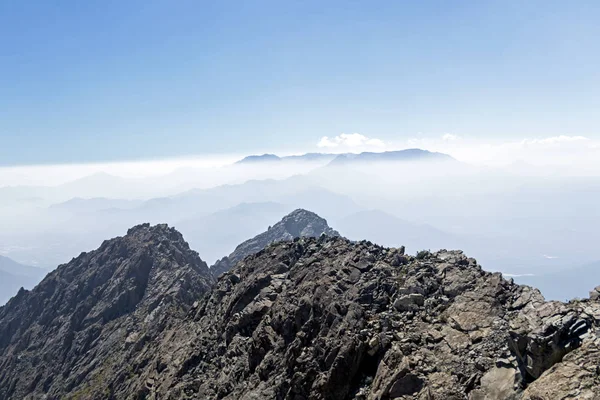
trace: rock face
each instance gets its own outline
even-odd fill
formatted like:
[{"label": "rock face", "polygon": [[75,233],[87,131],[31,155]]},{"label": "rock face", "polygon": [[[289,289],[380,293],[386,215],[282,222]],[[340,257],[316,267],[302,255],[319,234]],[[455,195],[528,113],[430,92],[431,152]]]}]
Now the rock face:
[{"label": "rock face", "polygon": [[297,237],[318,237],[323,234],[329,236],[340,236],[338,232],[329,227],[326,220],[320,217],[316,214],[306,210],[298,209],[287,215],[280,221],[266,231],[253,238],[248,240],[237,246],[233,253],[216,262],[211,268],[213,275],[217,277],[230,270],[238,262],[245,257],[258,252],[270,244],[276,242],[281,241],[292,240]]},{"label": "rock face", "polygon": [[200,326],[198,344],[185,368],[176,372],[182,382],[159,393],[172,398],[281,399],[528,399],[594,398],[600,389],[597,345],[600,304],[589,301],[567,304],[545,302],[539,291],[504,280],[501,275],[484,272],[476,263],[459,252],[444,251],[415,258],[404,255],[402,250],[388,249],[366,242],[352,243],[342,238],[320,238],[275,244],[241,262],[229,273],[224,275],[198,308],[194,321]]},{"label": "rock face", "polygon": [[568,303],[546,302],[538,291],[487,272],[460,251],[445,251],[409,256],[401,249],[389,249],[367,242],[352,242],[337,236],[306,237],[274,243],[243,259],[214,284],[204,264],[186,245],[179,234],[170,228],[139,226],[125,237],[106,242],[98,251],[86,254],[59,268],[31,292],[21,292],[0,311],[0,399],[281,399],[348,400],[352,399],[505,400],[597,399],[600,392],[600,303],[592,299]]},{"label": "rock face", "polygon": [[179,319],[184,317],[197,299],[214,283],[207,266],[189,247],[178,232],[164,225],[154,226],[142,225],[131,229],[125,237],[105,241],[98,250],[82,254],[67,264],[60,266],[31,291],[22,290],[0,310],[0,399],[110,398],[125,398],[123,394],[141,396],[147,390],[139,375],[134,381],[132,366],[152,363],[154,369],[171,362],[178,355],[159,352],[158,348],[167,349],[171,337],[181,333],[173,330]]}]

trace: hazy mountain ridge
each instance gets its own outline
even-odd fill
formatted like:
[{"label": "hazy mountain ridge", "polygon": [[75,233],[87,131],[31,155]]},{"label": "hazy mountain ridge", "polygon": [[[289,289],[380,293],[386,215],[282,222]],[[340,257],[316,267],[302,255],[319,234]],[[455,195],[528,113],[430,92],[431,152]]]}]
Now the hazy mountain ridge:
[{"label": "hazy mountain ridge", "polygon": [[321,161],[330,165],[337,165],[353,163],[374,162],[407,161],[416,161],[425,160],[430,161],[434,160],[439,161],[457,161],[447,154],[419,149],[410,149],[391,151],[352,153],[307,153],[302,155],[286,156],[278,156],[274,154],[252,155],[244,158],[236,162],[236,164],[279,163],[289,161]]},{"label": "hazy mountain ridge", "polygon": [[327,153],[307,153],[302,155],[282,156],[278,156],[274,154],[252,155],[246,157],[236,162],[236,164],[245,164],[268,163],[293,162],[321,162],[326,163],[338,156],[337,154]]},{"label": "hazy mountain ridge", "polygon": [[350,153],[337,155],[328,165],[337,166],[344,164],[363,163],[392,162],[418,162],[422,161],[449,162],[457,162],[454,158],[447,154],[418,149],[408,149],[404,150],[381,152],[366,152],[355,154]]},{"label": "hazy mountain ridge", "polygon": [[587,399],[600,389],[596,374],[582,366],[600,364],[600,297],[575,303],[546,303],[537,290],[520,286],[481,269],[476,261],[455,250],[409,256],[402,249],[385,248],[367,241],[355,242],[333,235],[276,242],[242,260],[215,283],[208,268],[177,231],[164,225],[146,225],[133,227],[126,236],[105,241],[98,250],[83,254],[51,273],[33,291],[20,291],[0,312],[0,399],[42,398],[101,399],[113,398],[218,399],[303,397],[321,399],[441,399],[458,398],[480,399],[551,400],[570,392]]},{"label": "hazy mountain ridge", "polygon": [[[518,274],[542,274],[568,266],[581,265],[597,260],[595,249],[596,227],[600,222],[597,204],[600,198],[598,177],[567,177],[558,175],[520,176],[510,169],[476,167],[460,162],[437,162],[426,159],[419,162],[359,162],[334,166],[312,161],[288,162],[274,167],[270,164],[234,165],[204,170],[194,169],[170,173],[162,177],[144,179],[132,185],[116,186],[134,188],[141,182],[148,188],[162,187],[163,178],[173,190],[144,200],[127,200],[126,196],[107,201],[81,195],[79,182],[71,186],[81,200],[70,201],[49,208],[49,199],[11,202],[2,196],[1,200],[12,204],[0,208],[0,224],[11,228],[0,233],[0,253],[35,266],[53,267],[79,252],[92,250],[103,238],[114,236],[134,225],[146,222],[182,226],[190,240],[211,262],[229,252],[241,241],[263,231],[282,215],[296,208],[310,209],[342,229],[348,229],[353,238],[369,236],[384,244],[405,245],[413,252],[417,248],[437,249],[443,247],[461,248],[481,260],[488,269]],[[216,219],[215,237],[220,236],[222,244],[214,245],[207,228],[192,225],[195,219],[201,224],[212,219],[211,215],[244,203],[270,203],[283,203],[288,207],[278,215],[248,211],[238,230],[228,232]],[[407,228],[408,236],[381,217],[381,229],[366,218],[349,225],[349,220],[367,209],[398,218],[394,223]],[[86,182],[112,182],[112,178],[102,175],[91,176]],[[433,231],[416,235],[429,226]],[[548,209],[552,209],[552,218],[547,217]],[[181,182],[191,183],[187,189]],[[110,198],[108,190],[102,197]]]},{"label": "hazy mountain ridge", "polygon": [[24,265],[6,257],[0,255],[0,305],[2,305],[22,287],[30,289],[40,281],[47,272],[43,269]]}]

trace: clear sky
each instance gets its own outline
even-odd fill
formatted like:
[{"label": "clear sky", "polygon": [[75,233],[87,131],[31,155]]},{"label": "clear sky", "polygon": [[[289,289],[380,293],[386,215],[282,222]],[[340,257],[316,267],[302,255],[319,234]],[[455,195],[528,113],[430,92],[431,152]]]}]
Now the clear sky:
[{"label": "clear sky", "polygon": [[54,1],[0,0],[0,165],[111,161],[201,154],[315,151],[321,137],[355,132],[387,142],[406,140],[417,135],[440,137],[445,134],[484,140],[514,140],[565,135],[599,139],[600,115],[600,2],[579,0],[570,2],[546,0],[510,1],[275,1],[121,0]]}]

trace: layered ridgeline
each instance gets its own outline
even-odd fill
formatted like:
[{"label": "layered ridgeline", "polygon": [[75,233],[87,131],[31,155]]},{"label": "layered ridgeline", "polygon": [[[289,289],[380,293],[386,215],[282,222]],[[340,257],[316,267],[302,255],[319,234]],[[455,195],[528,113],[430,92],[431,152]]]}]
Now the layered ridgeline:
[{"label": "layered ridgeline", "polygon": [[125,237],[105,242],[100,248],[59,267],[32,291],[22,291],[0,310],[0,399],[384,399],[526,399],[530,400],[595,399],[600,391],[599,302],[591,299],[568,303],[546,302],[536,289],[520,286],[486,271],[459,251],[443,251],[409,256],[401,249],[389,249],[367,242],[352,242],[341,237],[324,235],[274,243],[237,263],[215,283],[208,269],[177,232],[166,227],[142,225],[131,229]]},{"label": "layered ridgeline", "polygon": [[248,240],[237,246],[235,250],[229,255],[219,260],[211,267],[211,271],[215,277],[217,277],[228,271],[241,260],[247,256],[258,252],[270,244],[275,242],[291,240],[297,237],[318,237],[322,235],[333,236],[340,236],[338,232],[328,226],[327,221],[314,213],[303,209],[297,209],[288,215],[264,232]]}]

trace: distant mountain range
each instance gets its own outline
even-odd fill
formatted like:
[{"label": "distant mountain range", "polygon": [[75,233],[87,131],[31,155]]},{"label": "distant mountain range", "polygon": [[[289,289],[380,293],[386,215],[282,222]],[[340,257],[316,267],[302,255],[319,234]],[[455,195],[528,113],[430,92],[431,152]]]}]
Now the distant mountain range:
[{"label": "distant mountain range", "polygon": [[246,157],[241,160],[237,161],[235,164],[241,165],[246,164],[254,164],[276,162],[276,163],[283,162],[298,161],[318,162],[322,161],[327,162],[331,161],[338,156],[338,154],[322,153],[308,153],[303,155],[285,156],[281,157],[274,154],[252,155]]},{"label": "distant mountain range", "polygon": [[403,220],[391,214],[378,210],[366,210],[354,213],[335,221],[335,225],[342,235],[353,240],[370,240],[385,246],[396,247],[403,245],[412,253],[425,249],[455,248],[460,239],[453,235],[425,224],[417,224]]},{"label": "distant mountain range", "polygon": [[252,155],[244,158],[235,164],[239,164],[279,163],[293,161],[318,161],[328,163],[331,165],[341,165],[350,163],[379,162],[418,161],[457,161],[447,154],[434,152],[415,148],[396,151],[376,152],[364,152],[356,154],[352,153],[333,154],[329,153],[309,153],[302,155],[280,157],[274,154]]},{"label": "distant mountain range", "polygon": [[595,285],[600,285],[600,261],[590,263],[580,266],[572,267],[557,271],[544,274],[514,277],[518,283],[532,286],[539,289],[547,300],[567,301],[576,298],[587,298],[591,289],[590,284]]}]

